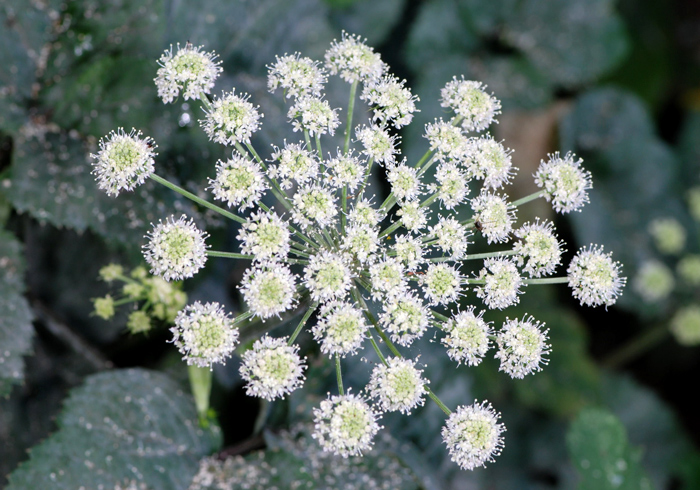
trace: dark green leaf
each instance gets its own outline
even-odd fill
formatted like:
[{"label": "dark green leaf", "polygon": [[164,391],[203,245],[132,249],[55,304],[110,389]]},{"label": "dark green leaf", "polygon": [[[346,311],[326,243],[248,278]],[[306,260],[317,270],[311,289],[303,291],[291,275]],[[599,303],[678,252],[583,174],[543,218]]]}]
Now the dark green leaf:
[{"label": "dark green leaf", "polygon": [[22,465],[10,475],[8,490],[36,488],[71,489],[83,488],[87,489],[112,488],[118,483],[134,480],[153,490],[186,489],[196,471],[199,459],[215,450],[219,444],[218,431],[199,428],[194,404],[190,397],[184,394],[180,386],[162,374],[139,369],[131,369],[101,373],[88,378],[85,385],[72,391],[57,422],[59,430],[32,450],[30,460]]},{"label": "dark green leaf", "polygon": [[23,295],[24,289],[24,273],[25,267],[22,246],[10,232],[0,230],[0,396],[4,396],[9,394],[13,385],[21,383],[24,377],[24,362],[22,357],[30,353],[34,331],[32,324],[33,317],[28,303]]}]

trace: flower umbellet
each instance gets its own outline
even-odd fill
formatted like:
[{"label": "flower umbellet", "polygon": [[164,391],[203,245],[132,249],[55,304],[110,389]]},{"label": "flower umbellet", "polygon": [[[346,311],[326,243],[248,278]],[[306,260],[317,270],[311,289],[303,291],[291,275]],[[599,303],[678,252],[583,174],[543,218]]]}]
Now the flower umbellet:
[{"label": "flower umbellet", "polygon": [[[540,191],[513,202],[505,191],[515,173],[510,149],[487,133],[501,111],[501,103],[482,83],[455,77],[442,89],[439,104],[452,114],[425,125],[426,153],[416,162],[403,157],[396,129],[411,124],[420,102],[404,81],[392,75],[379,55],[359,37],[344,33],[340,41],[334,41],[321,62],[295,54],[278,57],[268,65],[268,89],[288,101],[288,120],[299,140],[283,141],[265,151],[255,147],[255,133],[262,129],[262,116],[248,96],[226,86],[220,97],[208,97],[221,70],[214,55],[190,46],[163,56],[156,83],[165,104],[179,95],[201,101],[205,115],[201,125],[212,142],[230,147],[231,158],[211,165],[211,202],[179,187],[155,173],[155,144],[139,132],[119,130],[106,137],[93,157],[98,186],[111,194],[131,190],[149,178],[240,224],[238,251],[210,250],[205,235],[188,217],[170,218],[154,226],[143,251],[153,272],[168,280],[187,279],[203,267],[208,256],[249,261],[239,287],[247,310],[233,318],[219,303],[193,303],[177,315],[173,341],[189,364],[208,367],[229,357],[249,322],[264,322],[270,331],[280,318],[298,313],[303,316],[290,336],[263,334],[242,356],[240,371],[250,395],[270,400],[282,398],[303,385],[305,364],[295,341],[304,329],[318,342],[321,355],[334,360],[339,390],[314,408],[315,436],[323,449],[347,457],[370,449],[382,412],[399,411],[407,414],[430,398],[448,416],[441,435],[453,460],[463,469],[473,469],[493,460],[503,446],[503,423],[487,401],[451,410],[432,392],[419,360],[408,357],[408,347],[423,341],[430,329],[454,364],[475,367],[491,352],[506,374],[518,379],[541,370],[551,349],[544,324],[531,317],[507,321],[499,328],[483,319],[484,309],[505,309],[519,302],[528,286],[567,282],[581,304],[612,306],[626,283],[619,264],[598,245],[581,249],[563,276],[553,277],[562,262],[563,245],[548,220],[518,224],[517,208],[541,196],[560,214],[578,210],[587,202],[592,177],[573,154],[551,154],[533,176]],[[369,384],[356,395],[344,392],[341,360],[367,346],[377,354]],[[338,76],[350,85],[348,107],[336,109],[323,90],[329,76]],[[367,191],[373,172],[385,174],[392,191],[381,201]],[[471,244],[479,240],[500,250],[472,254]],[[324,141],[336,132],[341,134],[342,146],[330,149]],[[459,307],[463,296],[481,299],[482,307]],[[358,120],[356,102],[369,105],[363,120]],[[98,305],[103,316],[111,314],[109,300]]]}]

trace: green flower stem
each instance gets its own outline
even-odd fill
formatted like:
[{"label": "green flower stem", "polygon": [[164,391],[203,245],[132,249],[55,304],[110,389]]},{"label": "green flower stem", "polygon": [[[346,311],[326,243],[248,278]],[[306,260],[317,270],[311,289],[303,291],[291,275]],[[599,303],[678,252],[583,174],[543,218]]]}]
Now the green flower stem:
[{"label": "green flower stem", "polygon": [[649,350],[667,337],[670,332],[666,324],[661,324],[644,331],[619,348],[614,351],[603,360],[601,364],[607,368],[614,369],[626,364]]},{"label": "green flower stem", "polygon": [[379,238],[381,238],[392,233],[401,226],[401,221],[397,220],[390,226],[380,233]]},{"label": "green flower stem", "polygon": [[371,170],[373,165],[373,158],[370,158],[367,164],[367,167],[363,181],[357,193],[357,203],[361,199],[368,183],[371,174]]},{"label": "green flower stem", "polygon": [[194,365],[188,365],[188,373],[191,390],[194,398],[197,411],[199,418],[200,427],[208,427],[209,423],[207,415],[209,408],[209,403],[212,381],[212,370],[207,367],[201,367]]},{"label": "green flower stem", "polygon": [[166,187],[203,206],[239,223],[246,223],[245,219],[238,216],[205,200],[186,190],[153,173],[150,176],[151,179]]},{"label": "green flower stem", "polygon": [[304,129],[304,135],[306,147],[310,151],[314,150],[313,149],[310,138],[309,131],[306,129]]},{"label": "green flower stem", "polygon": [[420,207],[425,207],[429,206],[438,198],[438,194],[436,193],[434,194],[425,200],[420,204]]},{"label": "green flower stem", "polygon": [[345,233],[346,224],[347,216],[346,218],[347,210],[347,185],[344,185],[342,189],[341,198],[341,210],[342,208],[341,217],[341,233]]},{"label": "green flower stem", "polygon": [[309,307],[298,325],[288,341],[288,345],[292,345],[300,333],[310,317],[317,308],[319,303],[317,302]]},{"label": "green flower stem", "polygon": [[339,395],[343,396],[344,394],[343,383],[342,379],[341,364],[340,357],[337,353],[335,357],[336,374],[338,387]]},{"label": "green flower stem", "polygon": [[556,277],[552,278],[527,279],[522,282],[528,285],[557,284],[565,284],[569,281],[567,277]]},{"label": "green flower stem", "polygon": [[[256,161],[260,164],[264,171],[268,181],[272,184],[271,189],[277,200],[289,210],[292,209],[292,204],[286,194],[281,188],[276,180],[270,178],[268,172],[267,166],[250,143],[246,143],[246,148],[254,157]],[[246,152],[241,144],[237,142],[234,146],[243,156]]]},{"label": "green flower stem", "polygon": [[477,260],[498,257],[517,255],[517,252],[514,250],[504,250],[506,251],[493,252],[474,254],[468,254],[462,258],[463,261],[470,260]]},{"label": "green flower stem", "polygon": [[309,261],[308,260],[300,259],[292,259],[288,258],[284,260],[286,261],[285,262],[289,264],[293,264],[308,265],[309,263]]},{"label": "green flower stem", "polygon": [[[246,147],[249,151],[259,163],[264,164],[264,162],[259,155],[250,142],[248,142],[247,144],[246,142]],[[265,167],[264,166],[266,172],[267,170],[266,165]]]},{"label": "green flower stem", "polygon": [[321,143],[320,134],[317,133],[315,136],[315,139],[318,156],[321,163],[320,170],[321,168],[321,173],[324,173],[323,156]]},{"label": "green flower stem", "polygon": [[204,92],[200,92],[200,99],[205,108],[207,112],[211,112],[212,108],[211,103],[209,100],[208,96]]},{"label": "green flower stem", "polygon": [[118,300],[114,300],[113,303],[114,307],[119,306],[130,303],[139,301],[146,298],[140,297],[142,298],[132,298],[126,297]]},{"label": "green flower stem", "polygon": [[311,254],[298,250],[292,247],[291,249],[290,247],[290,253],[291,253],[304,258],[310,258],[311,256]]},{"label": "green flower stem", "polygon": [[229,252],[221,251],[207,250],[207,255],[211,257],[231,258],[234,259],[242,259],[251,260],[255,258],[253,255],[244,254]]},{"label": "green flower stem", "polygon": [[388,366],[388,363],[385,358],[374,338],[374,336],[370,331],[370,334],[369,339],[371,343],[381,362],[386,366]]},{"label": "green flower stem", "polygon": [[539,191],[532,194],[515,201],[511,203],[512,206],[517,207],[521,205],[536,199],[544,195],[544,190]]},{"label": "green flower stem", "polygon": [[345,154],[347,154],[349,150],[350,139],[352,126],[352,122],[354,110],[358,81],[354,80],[351,85],[348,106],[348,111],[345,130],[343,152]]},{"label": "green flower stem", "polygon": [[234,318],[233,323],[235,325],[247,320],[253,316],[253,312],[251,311],[247,311],[239,315]]},{"label": "green flower stem", "polygon": [[450,321],[450,318],[434,310],[430,310],[432,315],[437,319],[445,322]]},{"label": "green flower stem", "polygon": [[452,414],[451,410],[443,403],[427,385],[424,386],[424,387],[428,395],[438,406],[444,413],[448,416]]},{"label": "green flower stem", "polygon": [[435,263],[453,261],[455,260],[455,258],[451,256],[442,256],[440,257],[433,257],[428,259],[429,262]]},{"label": "green flower stem", "polygon": [[434,155],[425,165],[425,166],[421,168],[417,174],[418,177],[421,177],[433,164],[437,159],[437,155]]},{"label": "green flower stem", "polygon": [[418,171],[427,160],[434,154],[434,150],[429,150],[425,152],[425,153],[421,158],[416,164],[417,165],[414,166]]}]

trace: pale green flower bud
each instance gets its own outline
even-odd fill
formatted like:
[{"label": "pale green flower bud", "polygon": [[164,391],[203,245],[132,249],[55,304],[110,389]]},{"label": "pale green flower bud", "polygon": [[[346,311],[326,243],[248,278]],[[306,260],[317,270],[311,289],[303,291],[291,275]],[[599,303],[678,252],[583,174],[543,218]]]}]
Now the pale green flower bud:
[{"label": "pale green flower bud", "polygon": [[686,231],[679,221],[673,218],[660,218],[651,222],[648,229],[654,241],[655,245],[660,252],[665,254],[674,255],[678,254],[684,249],[686,241]]},{"label": "pale green flower bud", "polygon": [[675,338],[681,345],[688,346],[700,345],[700,306],[696,305],[690,305],[679,310],[671,320],[670,329]]},{"label": "pale green flower bud", "polygon": [[93,299],[94,310],[94,314],[105,320],[109,320],[114,317],[115,313],[114,304],[113,298],[109,295],[108,295],[103,298],[97,298]]}]

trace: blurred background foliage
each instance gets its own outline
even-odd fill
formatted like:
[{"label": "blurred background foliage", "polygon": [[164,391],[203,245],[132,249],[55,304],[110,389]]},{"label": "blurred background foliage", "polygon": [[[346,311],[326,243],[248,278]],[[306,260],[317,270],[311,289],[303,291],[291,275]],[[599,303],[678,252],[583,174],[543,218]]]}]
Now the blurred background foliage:
[{"label": "blurred background foliage", "polygon": [[[687,489],[700,488],[700,421],[691,391],[700,373],[700,276],[697,263],[700,208],[692,189],[700,183],[700,6],[692,0],[428,0],[201,0],[0,0],[0,485],[10,481],[9,488],[188,488],[202,457],[219,452],[220,460],[202,460],[197,488],[207,488],[202,475],[215,475],[225,488],[262,488],[311,477],[317,488],[337,488],[335,481],[351,482],[360,488],[549,489]],[[213,401],[221,428],[198,429],[184,369],[163,325],[142,336],[126,333],[126,314],[109,321],[93,316],[91,299],[109,292],[97,271],[112,261],[130,268],[141,266],[140,246],[151,223],[172,213],[187,212],[210,231],[215,248],[235,250],[236,228],[151,183],[113,200],[95,188],[89,157],[99,138],[117,127],[140,128],[159,143],[158,172],[199,194],[223,150],[210,143],[198,126],[199,106],[181,101],[165,106],[157,99],[153,81],[159,55],[172,44],[191,42],[219,53],[225,71],[216,88],[249,93],[265,114],[264,127],[253,143],[263,149],[290,136],[283,100],[266,93],[266,67],[276,55],[298,51],[318,59],[343,29],[362,35],[421,98],[418,117],[402,133],[404,153],[411,159],[424,152],[423,124],[443,115],[438,103],[439,89],[455,75],[483,81],[503,102],[503,115],[493,132],[511,148],[520,171],[511,192],[516,199],[533,191],[532,174],[549,151],[576,151],[594,175],[590,206],[570,217],[554,216],[544,201],[522,209],[520,222],[536,216],[553,218],[572,255],[581,246],[600,242],[622,262],[630,284],[618,305],[606,311],[579,308],[565,287],[530,288],[520,305],[505,312],[511,317],[531,314],[551,328],[552,360],[543,372],[518,382],[498,372],[494,360],[477,369],[455,368],[434,341],[413,348],[425,363],[433,390],[451,407],[487,397],[502,413],[507,428],[505,452],[486,469],[462,473],[449,461],[438,433],[445,417],[431,402],[410,417],[386,415],[387,436],[366,458],[338,463],[320,454],[304,428],[312,406],[333,388],[333,369],[322,357],[311,362],[306,389],[277,404],[260,403],[243,395],[235,358],[215,370]],[[203,273],[183,285],[191,300],[219,301],[235,312],[241,307],[236,287],[245,265],[212,259]],[[347,384],[360,387],[365,384],[371,367],[362,355],[346,361]],[[342,106],[347,88],[329,86],[329,100]],[[297,472],[319,465],[338,469],[334,474]],[[379,179],[371,184],[379,196],[388,191]],[[489,312],[488,320],[502,321],[503,314]]]}]

